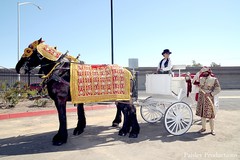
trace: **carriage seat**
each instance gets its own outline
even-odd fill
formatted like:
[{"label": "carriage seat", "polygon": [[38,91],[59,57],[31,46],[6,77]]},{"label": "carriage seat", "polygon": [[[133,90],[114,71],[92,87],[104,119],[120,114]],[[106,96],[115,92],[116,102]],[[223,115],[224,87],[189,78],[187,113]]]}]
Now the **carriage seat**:
[{"label": "carriage seat", "polygon": [[[185,70],[186,69],[186,65],[173,65],[172,70],[178,70],[178,77],[182,76],[181,75],[181,70]],[[173,71],[173,75],[174,77],[174,73]]]}]

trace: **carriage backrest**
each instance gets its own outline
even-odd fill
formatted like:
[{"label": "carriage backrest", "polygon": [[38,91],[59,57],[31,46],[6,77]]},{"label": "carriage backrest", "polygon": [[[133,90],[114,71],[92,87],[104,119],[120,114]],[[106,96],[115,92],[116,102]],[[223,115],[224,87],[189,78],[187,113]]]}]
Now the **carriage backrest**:
[{"label": "carriage backrest", "polygon": [[182,76],[181,75],[181,70],[185,70],[186,69],[186,65],[173,65],[172,70],[178,70],[178,77]]}]

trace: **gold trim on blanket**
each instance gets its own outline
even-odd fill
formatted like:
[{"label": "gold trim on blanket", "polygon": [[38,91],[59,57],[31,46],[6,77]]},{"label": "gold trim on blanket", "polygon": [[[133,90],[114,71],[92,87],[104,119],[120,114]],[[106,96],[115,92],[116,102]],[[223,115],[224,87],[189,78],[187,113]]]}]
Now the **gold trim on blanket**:
[{"label": "gold trim on blanket", "polygon": [[70,70],[70,89],[72,101],[73,104],[80,103],[85,103],[105,101],[128,100],[130,100],[130,80],[132,77],[131,73],[126,69],[117,65],[84,65],[75,63],[71,63]]}]

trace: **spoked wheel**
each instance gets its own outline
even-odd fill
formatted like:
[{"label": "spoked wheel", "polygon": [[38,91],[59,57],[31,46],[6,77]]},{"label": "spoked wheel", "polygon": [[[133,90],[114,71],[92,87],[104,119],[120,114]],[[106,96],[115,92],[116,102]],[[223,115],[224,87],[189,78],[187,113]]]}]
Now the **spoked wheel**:
[{"label": "spoked wheel", "polygon": [[191,109],[189,105],[183,102],[175,102],[177,103],[173,103],[166,111],[164,119],[164,124],[166,129],[170,134],[175,135],[181,135],[187,132],[191,126],[192,124],[193,118],[193,114]]},{"label": "spoked wheel", "polygon": [[165,107],[164,104],[153,103],[149,103],[151,104],[142,105],[140,109],[141,116],[146,122],[151,123],[155,123],[161,120],[163,116],[164,112],[165,111],[163,111]]}]

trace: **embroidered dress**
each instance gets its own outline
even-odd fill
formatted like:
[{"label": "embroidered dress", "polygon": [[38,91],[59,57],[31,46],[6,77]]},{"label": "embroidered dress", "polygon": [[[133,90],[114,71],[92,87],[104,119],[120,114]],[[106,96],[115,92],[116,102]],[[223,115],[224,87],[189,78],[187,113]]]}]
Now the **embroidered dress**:
[{"label": "embroidered dress", "polygon": [[[214,96],[218,94],[221,90],[219,82],[216,77],[207,76],[209,77],[202,77],[200,78],[199,95],[196,112],[196,115],[205,118],[215,118],[215,113],[214,108],[215,110],[214,101]],[[207,96],[206,93],[209,93],[213,96]]]}]

